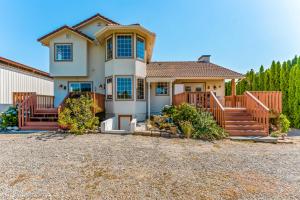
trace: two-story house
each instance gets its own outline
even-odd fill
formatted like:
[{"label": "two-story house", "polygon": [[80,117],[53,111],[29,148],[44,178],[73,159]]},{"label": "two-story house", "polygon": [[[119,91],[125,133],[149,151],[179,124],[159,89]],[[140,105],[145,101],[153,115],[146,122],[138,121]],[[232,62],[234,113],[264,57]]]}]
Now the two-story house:
[{"label": "two-story house", "polygon": [[225,94],[225,79],[230,79],[235,80],[243,77],[243,75],[226,68],[210,63],[210,56],[201,56],[197,61],[173,62],[151,62],[156,35],[139,24],[122,25],[99,14],[97,14],[73,26],[63,26],[38,39],[38,41],[49,48],[50,75],[54,78],[54,84],[55,106],[58,106],[69,92],[80,91],[78,92],[90,91],[103,94],[105,95],[105,111],[107,116],[114,116],[118,118],[119,124],[123,124],[122,119],[125,123],[133,117],[140,121],[144,120],[152,114],[159,113],[164,105],[174,104],[173,100],[177,102],[180,94],[188,94],[188,96],[184,96],[185,100],[191,103],[200,104],[204,107],[208,107],[209,92],[213,91],[219,99],[223,98]]}]

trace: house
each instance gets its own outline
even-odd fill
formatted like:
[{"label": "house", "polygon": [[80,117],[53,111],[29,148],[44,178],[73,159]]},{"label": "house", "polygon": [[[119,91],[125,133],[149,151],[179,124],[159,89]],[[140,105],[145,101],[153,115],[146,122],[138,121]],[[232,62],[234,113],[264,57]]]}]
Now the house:
[{"label": "house", "polygon": [[13,105],[13,92],[34,92],[40,95],[44,95],[53,96],[54,94],[54,82],[52,77],[47,73],[31,67],[24,65],[2,57],[0,57],[0,112],[5,111],[9,106]]},{"label": "house", "polygon": [[[220,125],[225,127],[225,115],[231,117],[231,121],[243,118],[246,125],[258,125],[250,129],[250,134],[266,134],[266,122],[261,126],[259,117],[250,114],[250,108],[246,108],[244,99],[253,97],[245,96],[245,98],[235,96],[235,79],[243,78],[242,74],[212,63],[209,55],[203,55],[198,60],[181,62],[152,62],[152,57],[156,34],[138,24],[122,25],[99,14],[97,14],[73,26],[63,26],[37,39],[41,44],[49,48],[50,75],[54,78],[54,107],[60,107],[70,92],[89,92],[103,97],[103,101],[106,117],[110,119],[103,130],[110,130],[114,129],[129,130],[130,123],[135,120],[142,121],[154,114],[158,114],[165,105],[177,105],[183,102],[191,103],[211,111]],[[225,79],[232,79],[232,98],[225,98]],[[240,134],[239,121],[230,125],[234,134]],[[228,112],[224,108],[229,102],[231,107],[245,106],[243,109],[232,108]]]}]

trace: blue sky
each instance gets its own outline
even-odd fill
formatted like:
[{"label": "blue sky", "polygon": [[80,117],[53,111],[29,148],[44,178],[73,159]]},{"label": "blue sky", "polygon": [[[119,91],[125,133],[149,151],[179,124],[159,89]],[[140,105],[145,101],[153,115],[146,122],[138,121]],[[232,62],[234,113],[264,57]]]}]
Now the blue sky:
[{"label": "blue sky", "polygon": [[200,0],[91,0],[80,1],[70,0],[0,0],[0,22],[1,26],[0,37],[0,56],[10,59],[47,71],[49,66],[48,48],[42,46],[36,39],[62,25],[73,25],[99,12],[103,15],[122,24],[139,23],[156,33],[157,37],[152,61],[195,60],[203,54],[212,54],[212,62],[240,72],[245,72],[251,68],[258,69],[261,64],[268,66],[273,59],[281,61],[293,58],[295,54],[300,55],[300,0],[212,0],[208,1]]}]

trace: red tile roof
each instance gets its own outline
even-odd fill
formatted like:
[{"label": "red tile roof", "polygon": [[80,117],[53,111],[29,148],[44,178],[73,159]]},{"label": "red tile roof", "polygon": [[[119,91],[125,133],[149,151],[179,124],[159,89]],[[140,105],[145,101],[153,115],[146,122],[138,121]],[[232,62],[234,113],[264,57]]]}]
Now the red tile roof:
[{"label": "red tile roof", "polygon": [[78,31],[75,29],[66,25],[63,26],[43,36],[38,39],[39,43],[40,42],[44,39],[64,29],[67,29],[73,32],[82,36],[91,41],[93,41],[93,38],[92,38],[85,34],[79,31]]},{"label": "red tile roof", "polygon": [[222,78],[226,79],[235,78],[241,78],[244,76],[243,75],[239,73],[212,63],[201,62],[193,61],[183,61],[181,62],[152,62],[148,64],[147,65],[147,77],[172,77],[189,78],[193,77],[214,78]]},{"label": "red tile roof", "polygon": [[73,26],[74,29],[75,27],[75,29],[88,22],[94,19],[99,17],[100,18],[106,21],[111,23],[112,24],[116,25],[120,25],[120,24],[102,15],[98,13],[93,16],[85,20],[84,20],[81,22]]},{"label": "red tile roof", "polygon": [[7,65],[11,67],[12,67],[23,70],[24,71],[31,72],[29,73],[40,75],[48,78],[52,78],[49,73],[33,68],[28,66],[11,60],[1,57],[0,58],[0,63]]}]

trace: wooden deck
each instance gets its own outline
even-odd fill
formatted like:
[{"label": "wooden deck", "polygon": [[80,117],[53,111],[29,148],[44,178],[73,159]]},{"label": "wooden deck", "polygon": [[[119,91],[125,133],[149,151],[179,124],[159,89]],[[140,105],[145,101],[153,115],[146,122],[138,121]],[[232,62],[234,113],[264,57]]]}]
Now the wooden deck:
[{"label": "wooden deck", "polygon": [[222,99],[217,98],[213,92],[209,92],[188,93],[186,92],[179,94],[173,96],[173,105],[179,105],[185,102],[201,108],[206,108],[211,112],[218,124],[226,130],[232,136],[267,136],[269,133],[269,128],[270,112],[277,114],[282,113],[282,93],[277,91],[268,91],[250,92],[246,91],[244,95],[239,95],[227,96]]},{"label": "wooden deck", "polygon": [[[57,130],[59,127],[57,122],[59,114],[63,109],[65,104],[65,100],[68,98],[75,98],[81,94],[77,93],[69,93],[64,99],[60,105],[56,109],[54,106],[54,96],[38,95],[36,93],[14,92],[13,95],[13,104],[18,107],[18,118],[19,128],[22,130]],[[93,110],[94,114],[97,112],[103,112],[105,108],[105,95],[96,93],[90,92],[83,94],[90,96],[93,100],[95,106]]]}]

